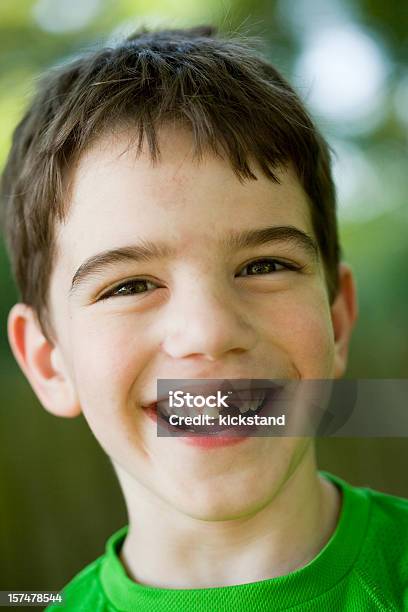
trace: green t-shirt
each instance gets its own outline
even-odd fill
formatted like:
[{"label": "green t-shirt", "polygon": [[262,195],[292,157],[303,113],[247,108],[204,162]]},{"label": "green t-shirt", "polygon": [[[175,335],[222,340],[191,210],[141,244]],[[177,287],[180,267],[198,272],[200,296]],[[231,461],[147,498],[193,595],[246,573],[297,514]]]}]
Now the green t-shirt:
[{"label": "green t-shirt", "polygon": [[401,612],[408,609],[408,500],[388,495],[365,488],[357,488],[325,472],[320,472],[342,491],[342,506],[338,525],[330,540],[315,558],[305,566],[287,575],[257,582],[233,586],[199,589],[171,589],[150,587],[136,583],[127,577],[118,555],[127,531],[126,527],[114,534],[107,542],[105,554],[88,566],[73,579],[64,590],[65,602],[63,606],[51,606],[46,610],[74,610],[90,612],[136,611],[163,612],[261,612],[280,610],[312,612],[338,612],[342,611],[369,612],[374,610]]}]

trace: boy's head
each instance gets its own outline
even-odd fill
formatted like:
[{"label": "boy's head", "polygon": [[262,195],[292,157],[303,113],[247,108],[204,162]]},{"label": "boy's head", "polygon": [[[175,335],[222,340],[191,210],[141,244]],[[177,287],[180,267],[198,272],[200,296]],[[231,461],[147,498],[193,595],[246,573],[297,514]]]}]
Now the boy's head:
[{"label": "boy's head", "polygon": [[274,69],[244,43],[214,38],[208,30],[143,33],[120,45],[85,56],[49,75],[16,132],[3,183],[8,243],[23,303],[14,306],[9,319],[9,336],[14,353],[44,406],[53,413],[71,417],[83,411],[96,437],[113,460],[123,484],[133,491],[139,485],[186,512],[206,518],[239,515],[264,504],[301,461],[312,462],[308,441],[291,438],[254,438],[213,450],[211,461],[184,439],[156,438],[156,429],[144,408],[155,401],[157,378],[277,378],[314,379],[338,377],[344,373],[349,336],[356,312],[352,277],[347,267],[339,264],[334,192],[327,147],[291,88]]},{"label": "boy's head", "polygon": [[192,30],[142,33],[117,46],[96,51],[46,74],[30,107],[17,129],[3,178],[2,192],[6,213],[6,234],[14,272],[23,301],[34,308],[45,331],[52,337],[52,318],[48,306],[49,281],[57,258],[56,228],[69,212],[68,173],[83,152],[103,135],[113,133],[121,126],[133,134],[138,148],[146,140],[153,160],[159,159],[157,136],[160,126],[168,124],[184,126],[192,132],[194,150],[198,159],[205,149],[223,153],[240,179],[255,179],[249,163],[251,158],[258,162],[263,174],[276,181],[278,168],[291,164],[309,200],[312,223],[325,268],[329,297],[332,302],[338,287],[339,248],[335,211],[335,194],[331,174],[328,148],[290,87],[273,67],[263,59],[246,43],[212,36],[210,27]]}]

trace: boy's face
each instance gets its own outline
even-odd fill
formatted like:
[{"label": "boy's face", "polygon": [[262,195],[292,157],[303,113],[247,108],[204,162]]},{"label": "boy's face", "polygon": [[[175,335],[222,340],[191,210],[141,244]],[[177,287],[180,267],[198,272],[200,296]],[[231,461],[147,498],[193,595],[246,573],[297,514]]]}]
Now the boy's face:
[{"label": "boy's face", "polygon": [[[185,438],[158,438],[155,425],[143,407],[155,401],[157,378],[238,378],[317,379],[338,377],[343,373],[348,330],[342,329],[341,316],[338,331],[335,311],[331,312],[321,258],[301,235],[305,234],[316,243],[306,197],[295,175],[289,170],[280,172],[280,184],[273,183],[257,171],[258,180],[239,181],[228,162],[209,153],[199,162],[193,159],[190,133],[168,128],[160,133],[161,161],[154,167],[146,148],[138,158],[125,133],[101,141],[83,156],[71,177],[69,212],[66,223],[57,228],[57,257],[50,287],[50,305],[57,339],[49,357],[62,382],[72,390],[73,404],[80,406],[93,431],[130,489],[135,482],[189,515],[215,519],[243,515],[267,504],[298,462],[312,455],[308,440],[293,438],[247,438],[236,444],[207,449],[187,444]],[[294,236],[246,247],[225,243],[230,235],[280,226],[296,228]],[[139,247],[161,250],[149,260],[124,257],[93,259],[112,250]],[[266,258],[277,260],[276,267],[264,265],[260,274],[252,262]],[[53,411],[52,401],[42,400]],[[106,296],[116,287],[117,295]]]}]

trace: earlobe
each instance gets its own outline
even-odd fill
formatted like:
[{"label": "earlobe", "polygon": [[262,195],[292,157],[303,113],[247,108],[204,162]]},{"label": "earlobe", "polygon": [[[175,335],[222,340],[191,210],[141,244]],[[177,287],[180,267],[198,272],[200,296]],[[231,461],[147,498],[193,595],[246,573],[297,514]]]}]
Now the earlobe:
[{"label": "earlobe", "polygon": [[339,264],[339,288],[338,293],[331,307],[331,313],[335,344],[334,378],[338,378],[344,375],[346,369],[349,345],[352,331],[358,315],[358,310],[356,289],[353,274],[351,268],[343,262]]},{"label": "earlobe", "polygon": [[64,362],[60,347],[56,344],[52,344],[43,334],[37,318],[32,308],[25,304],[19,303],[14,305],[9,314],[8,321],[8,335],[10,346],[17,361],[41,403],[48,411],[57,416],[68,417],[74,417],[80,414],[81,410],[75,389]]}]

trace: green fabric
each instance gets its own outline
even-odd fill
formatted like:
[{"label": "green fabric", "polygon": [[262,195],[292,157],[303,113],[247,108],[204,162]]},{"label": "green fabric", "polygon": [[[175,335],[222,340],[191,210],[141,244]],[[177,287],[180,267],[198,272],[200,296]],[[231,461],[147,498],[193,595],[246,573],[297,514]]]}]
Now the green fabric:
[{"label": "green fabric", "polygon": [[317,556],[306,566],[285,576],[243,585],[203,589],[161,589],[137,584],[128,578],[119,560],[118,552],[128,530],[124,527],[108,540],[105,554],[79,573],[64,590],[66,603],[62,606],[50,606],[46,610],[78,610],[90,612],[126,611],[171,612],[262,612],[280,610],[315,612],[345,611],[368,612],[375,610],[401,612],[408,609],[408,500],[388,495],[365,488],[357,488],[325,472],[320,472],[328,479],[335,483],[342,492],[342,509],[337,527],[330,540]]}]

